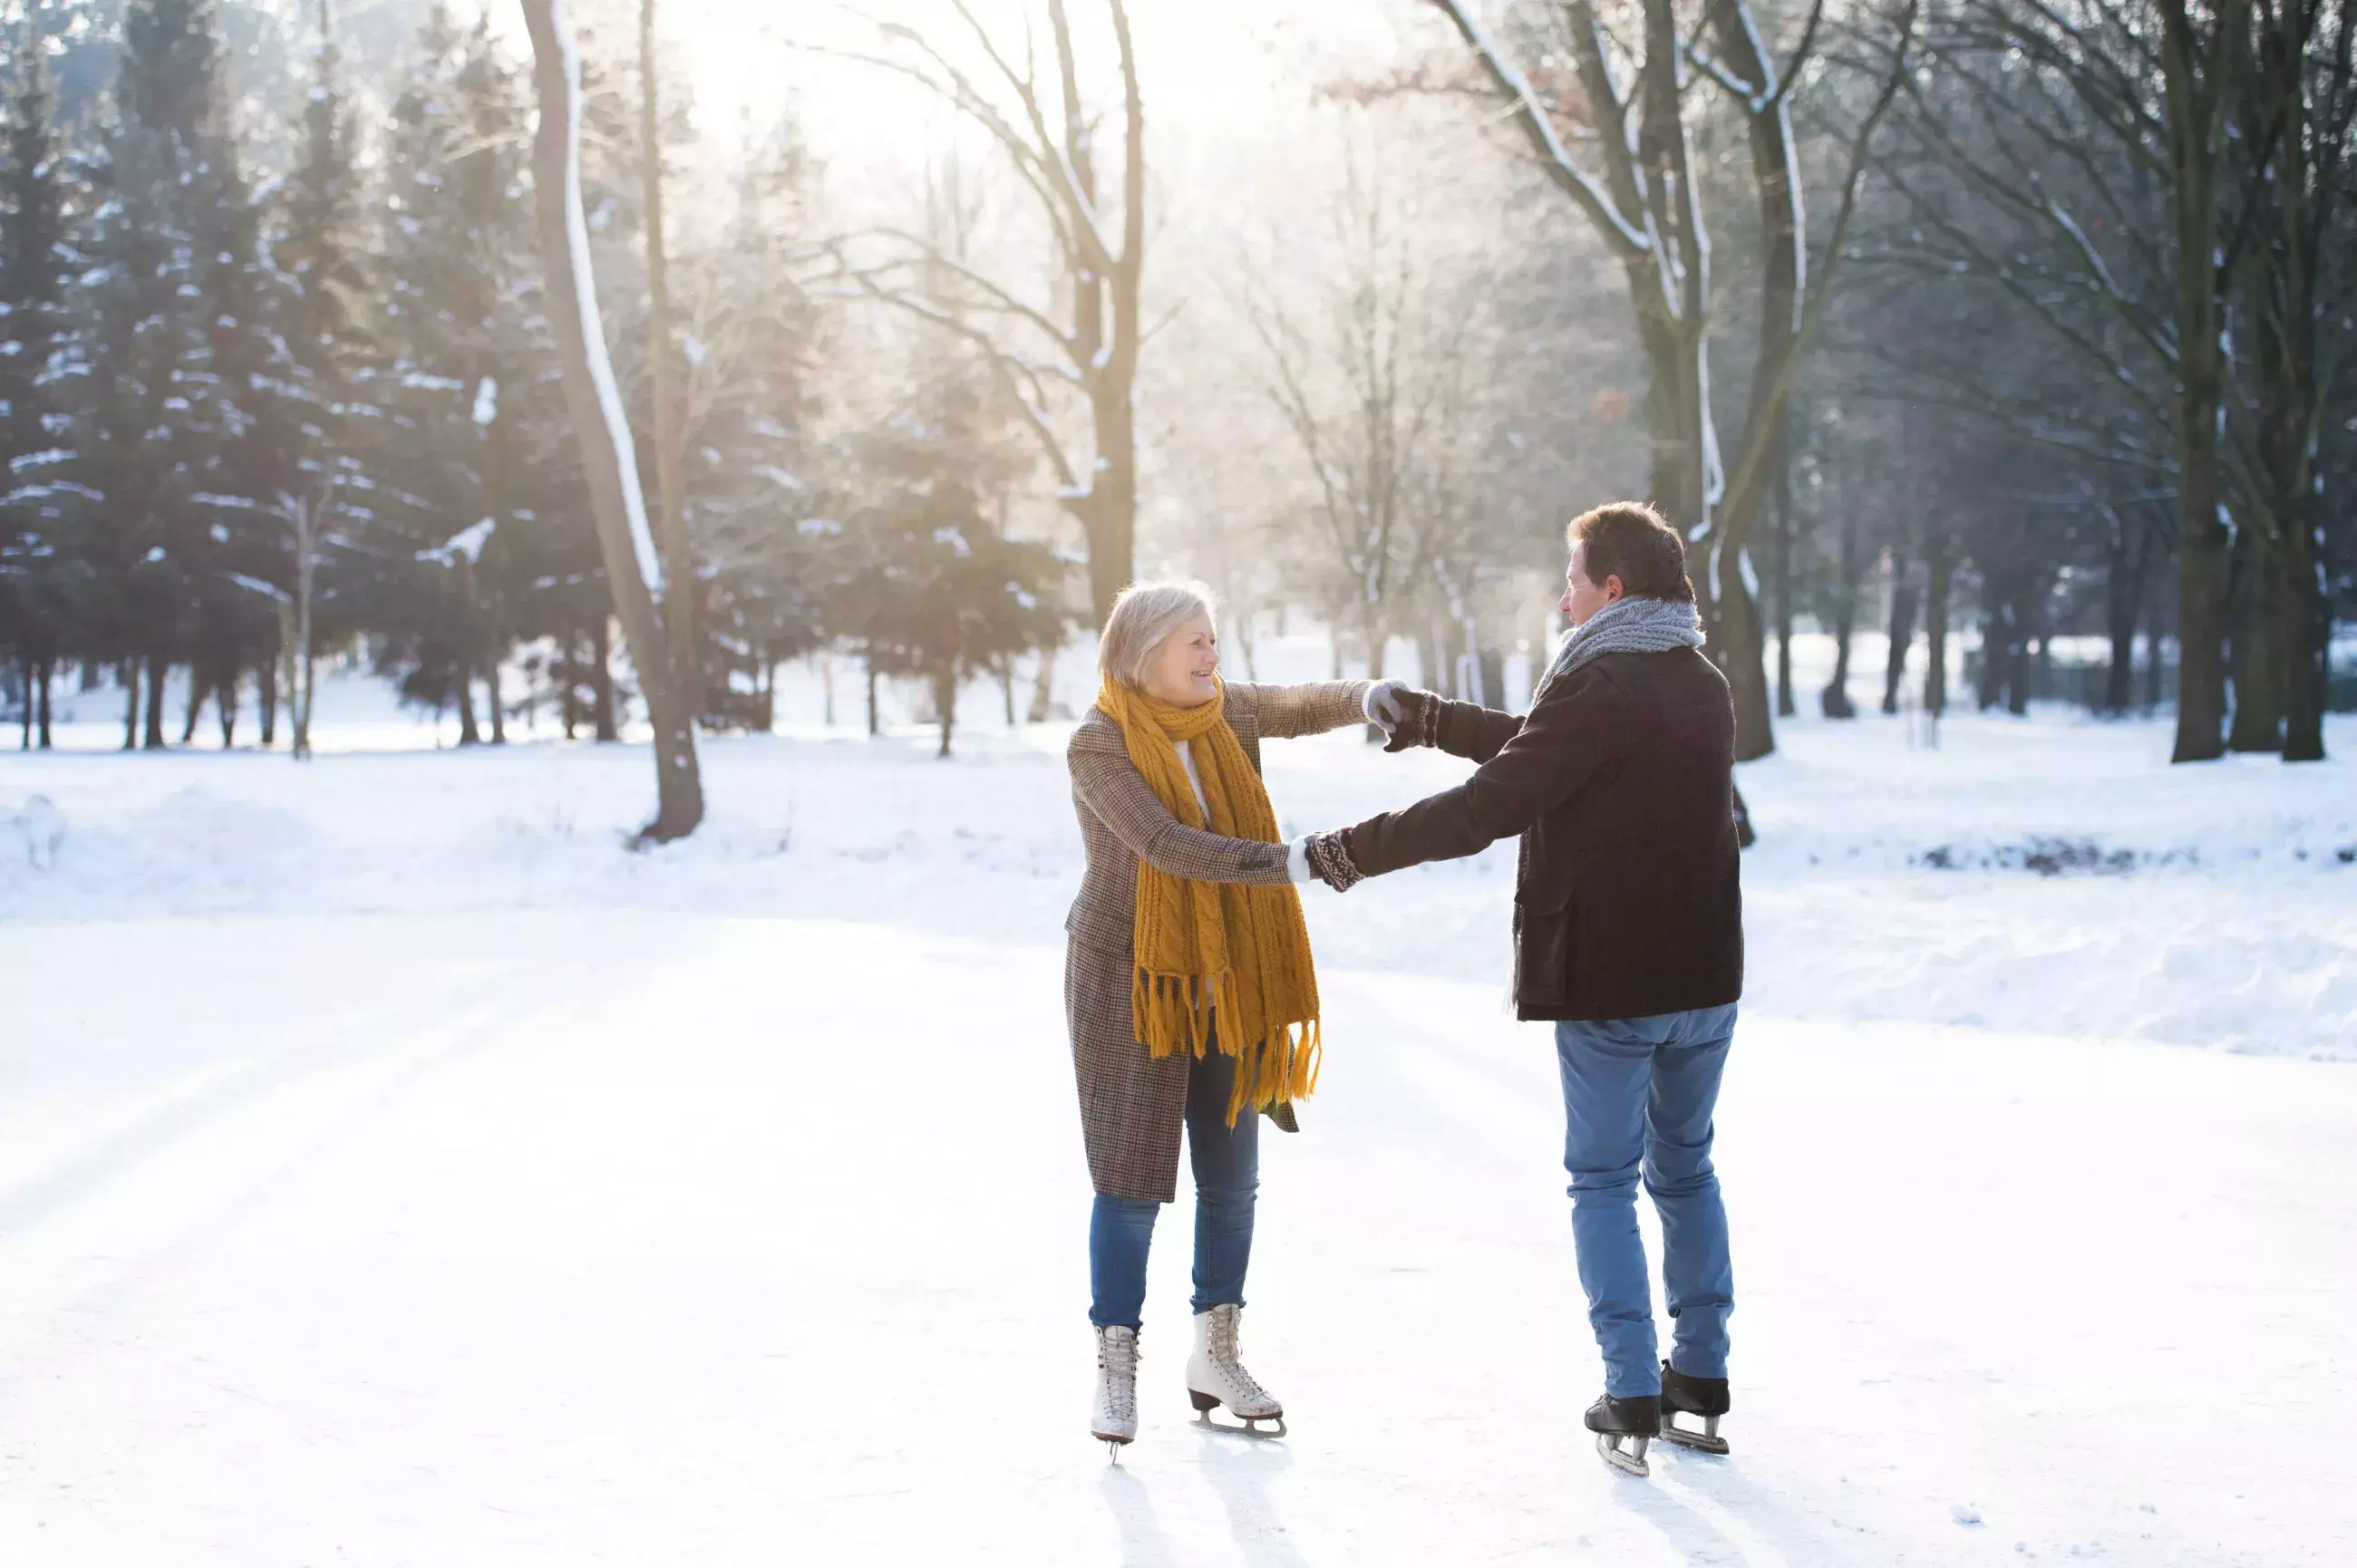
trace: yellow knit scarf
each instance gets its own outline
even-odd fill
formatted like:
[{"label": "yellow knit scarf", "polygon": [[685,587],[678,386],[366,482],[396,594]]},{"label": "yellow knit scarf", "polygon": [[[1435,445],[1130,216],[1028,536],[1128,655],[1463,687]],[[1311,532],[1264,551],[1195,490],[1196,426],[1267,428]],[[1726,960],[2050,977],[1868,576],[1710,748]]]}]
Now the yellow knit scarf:
[{"label": "yellow knit scarf", "polygon": [[[1311,953],[1297,892],[1290,883],[1262,886],[1200,882],[1176,876],[1141,860],[1136,883],[1133,1008],[1136,1036],[1157,1059],[1184,1047],[1200,1059],[1215,1034],[1218,1050],[1239,1060],[1227,1118],[1306,1097],[1315,1087],[1321,1054],[1319,1006]],[[1179,708],[1107,679],[1096,704],[1122,732],[1131,761],[1165,806],[1183,823],[1227,836],[1274,843],[1281,842],[1268,794],[1223,715],[1224,693],[1195,708]],[[1194,757],[1211,821],[1206,824],[1178,747],[1194,741]]]}]

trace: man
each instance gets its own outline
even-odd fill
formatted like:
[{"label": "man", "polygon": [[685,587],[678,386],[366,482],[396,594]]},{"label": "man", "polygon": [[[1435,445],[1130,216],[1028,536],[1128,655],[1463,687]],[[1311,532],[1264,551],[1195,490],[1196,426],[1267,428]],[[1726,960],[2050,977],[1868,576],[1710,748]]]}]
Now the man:
[{"label": "man", "polygon": [[[1681,536],[1647,506],[1622,502],[1587,513],[1569,524],[1570,560],[1560,607],[1575,626],[1523,718],[1384,684],[1369,703],[1393,722],[1393,746],[1432,745],[1480,764],[1466,782],[1407,808],[1308,841],[1311,866],[1336,888],[1424,862],[1471,855],[1501,837],[1523,836],[1516,894],[1516,1004],[1520,1018],[1554,1022],[1567,1124],[1566,1150],[1579,1273],[1606,1368],[1606,1392],[1586,1416],[1607,1462],[1641,1477],[1651,1437],[1725,1454],[1717,1419],[1727,1410],[1727,1355],[1732,1283],[1725,1215],[1711,1157],[1714,1109],[1741,992],[1742,946],[1738,854],[1732,787],[1733,713],[1727,683],[1706,657]],[[1647,1265],[1633,1206],[1640,1172],[1663,1224],[1665,1297],[1675,1326],[1671,1358],[1658,1364]],[[1703,1418],[1700,1431],[1676,1424],[1680,1412]]]}]

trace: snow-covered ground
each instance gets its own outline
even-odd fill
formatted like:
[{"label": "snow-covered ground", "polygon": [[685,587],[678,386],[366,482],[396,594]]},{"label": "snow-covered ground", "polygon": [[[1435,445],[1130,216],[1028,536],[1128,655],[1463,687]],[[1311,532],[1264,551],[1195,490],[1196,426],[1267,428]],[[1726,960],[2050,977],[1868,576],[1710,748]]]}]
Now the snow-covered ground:
[{"label": "snow-covered ground", "polygon": [[[925,732],[824,732],[799,688],[785,735],[707,746],[711,823],[684,845],[626,854],[651,792],[643,749],[549,745],[451,753],[352,689],[313,765],[260,754],[0,757],[0,1563],[28,1568],[225,1564],[1254,1563],[1974,1564],[2055,1559],[2260,1568],[2357,1561],[2357,1514],[2330,1462],[2357,1445],[2357,767],[2168,768],[2162,726],[1956,718],[1932,748],[1902,720],[1793,724],[1742,780],[1764,838],[1746,865],[1753,977],[1720,1125],[1740,1271],[1733,1459],[1663,1458],[1650,1484],[1607,1475],[1577,1423],[1598,1380],[1572,1274],[1548,1036],[1506,1014],[1507,851],[1308,898],[1329,1020],[1327,1077],[1299,1139],[1268,1139],[1246,1350],[1295,1416],[1281,1443],[1200,1433],[1180,1396],[1187,1204],[1167,1217],[1147,1316],[1145,1434],[1116,1468],[1086,1439],[1085,1206],[1061,1026],[1060,926],[1077,873],[1057,725],[1006,735],[979,693],[955,762],[935,763]],[[1344,736],[1270,746],[1272,793],[1291,827],[1339,825],[1462,776],[1447,757],[1387,757]],[[33,865],[10,816],[39,793],[65,829],[53,865]],[[68,740],[108,744],[95,704]]]}]

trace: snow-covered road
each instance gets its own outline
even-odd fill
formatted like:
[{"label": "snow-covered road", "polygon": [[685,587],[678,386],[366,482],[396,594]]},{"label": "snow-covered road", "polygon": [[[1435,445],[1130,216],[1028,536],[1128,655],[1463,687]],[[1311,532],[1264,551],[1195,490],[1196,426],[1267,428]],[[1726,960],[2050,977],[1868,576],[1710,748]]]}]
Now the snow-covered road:
[{"label": "snow-covered road", "polygon": [[2122,1564],[2344,1564],[2357,1557],[2357,1519],[2330,1457],[2357,1452],[2357,1076],[2346,1065],[1894,1023],[1744,1022],[1720,1122],[1740,1288],[1732,1460],[1667,1455],[1646,1484],[1607,1475],[1577,1423],[1598,1380],[1571,1266],[1547,1036],[1503,1017],[1494,983],[1329,972],[1328,1074],[1300,1139],[1268,1139],[1246,1351],[1295,1417],[1280,1443],[1201,1433],[1180,1396],[1187,1204],[1166,1218],[1145,1337],[1145,1432],[1118,1468],[1085,1436],[1084,1177],[1061,1039],[1058,952],[877,925],[604,909],[99,920],[11,926],[0,961],[0,1563],[17,1568],[874,1563],[1183,1564],[1723,1563],[1803,1568],[2089,1559]]}]

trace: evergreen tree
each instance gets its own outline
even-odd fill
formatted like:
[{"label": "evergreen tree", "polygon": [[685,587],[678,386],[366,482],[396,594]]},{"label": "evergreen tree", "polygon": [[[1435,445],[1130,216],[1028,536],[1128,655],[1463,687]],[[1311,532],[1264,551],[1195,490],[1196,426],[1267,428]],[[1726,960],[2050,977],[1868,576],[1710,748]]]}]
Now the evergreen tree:
[{"label": "evergreen tree", "polygon": [[56,100],[40,33],[28,23],[16,35],[5,111],[0,113],[0,647],[11,651],[26,675],[26,739],[50,746],[49,692],[57,660],[72,638],[71,609],[77,588],[68,513],[73,486],[71,453],[59,444],[67,420],[52,405],[51,389],[72,346],[62,299],[70,256],[65,245],[66,190],[54,125]]},{"label": "evergreen tree", "polygon": [[221,103],[221,48],[210,0],[136,0],[125,12],[113,117],[91,171],[96,199],[88,228],[83,296],[88,367],[74,441],[94,494],[85,501],[83,539],[95,579],[108,585],[91,617],[91,651],[119,660],[146,681],[145,725],[137,725],[136,692],[126,717],[126,744],[164,745],[162,697],[166,671],[178,661],[196,667],[199,695],[210,684],[233,689],[237,669],[266,659],[275,637],[275,612],[257,588],[280,564],[271,531],[258,523],[268,452],[257,405],[272,357],[257,313],[257,216]]},{"label": "evergreen tree", "polygon": [[830,578],[829,525],[818,518],[824,489],[819,445],[811,433],[817,401],[808,386],[820,320],[813,301],[794,282],[790,252],[803,228],[812,167],[796,125],[788,118],[745,159],[737,184],[735,215],[723,245],[707,261],[703,290],[717,306],[705,312],[705,330],[684,343],[692,420],[685,433],[685,489],[694,554],[704,566],[696,617],[706,722],[768,729],[775,665],[818,647],[824,636]]},{"label": "evergreen tree", "polygon": [[872,679],[883,675],[916,678],[925,682],[940,733],[940,756],[951,755],[960,684],[1027,651],[1050,650],[1062,641],[1064,562],[1044,543],[1008,538],[994,508],[1002,507],[1020,465],[1002,435],[985,418],[987,404],[963,376],[955,373],[923,388],[914,403],[854,441],[856,483],[865,501],[855,510],[841,543],[856,562],[838,594],[838,619],[863,647]]}]

